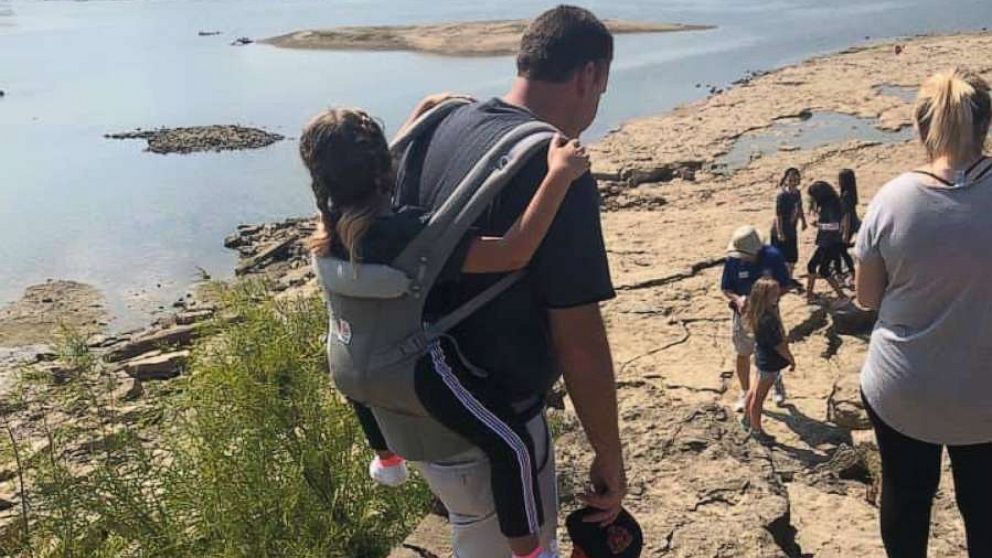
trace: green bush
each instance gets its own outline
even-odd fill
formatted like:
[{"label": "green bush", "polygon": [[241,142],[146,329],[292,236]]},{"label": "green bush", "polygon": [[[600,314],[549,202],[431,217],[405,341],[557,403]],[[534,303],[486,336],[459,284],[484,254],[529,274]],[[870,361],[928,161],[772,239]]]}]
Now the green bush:
[{"label": "green bush", "polygon": [[420,481],[399,489],[378,488],[368,477],[366,468],[371,455],[350,406],[331,388],[320,334],[327,328],[326,308],[319,297],[282,301],[271,300],[259,285],[245,284],[222,292],[224,320],[208,326],[215,330],[195,347],[187,373],[153,396],[154,408],[141,412],[141,420],[105,397],[113,385],[104,386],[97,378],[107,375],[73,343],[68,352],[83,369],[71,389],[59,388],[64,397],[72,397],[82,414],[71,425],[51,429],[48,449],[25,466],[30,502],[30,532],[0,538],[0,549],[28,556],[382,557],[410,531],[426,510],[430,495]]}]

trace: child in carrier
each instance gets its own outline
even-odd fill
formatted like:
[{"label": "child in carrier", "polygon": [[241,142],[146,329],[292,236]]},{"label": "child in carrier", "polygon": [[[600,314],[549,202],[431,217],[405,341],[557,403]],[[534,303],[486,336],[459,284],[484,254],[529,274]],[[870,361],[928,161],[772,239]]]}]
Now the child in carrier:
[{"label": "child in carrier", "polygon": [[752,381],[747,397],[746,413],[741,425],[756,439],[763,444],[774,440],[762,429],[762,415],[764,402],[770,390],[778,379],[783,369],[795,370],[795,360],[790,350],[778,309],[778,303],[781,292],[779,284],[773,278],[763,277],[756,282],[752,289],[744,315],[745,325],[754,337],[757,381]]},{"label": "child in carrier", "polygon": [[[429,215],[424,209],[415,207],[391,208],[394,185],[394,170],[387,142],[380,125],[364,111],[351,109],[330,109],[315,115],[305,127],[300,139],[300,154],[312,178],[312,187],[319,213],[318,229],[309,244],[314,257],[332,257],[365,263],[390,264],[426,225]],[[526,266],[545,237],[571,184],[589,170],[590,164],[585,149],[578,141],[556,136],[551,142],[547,156],[548,171],[529,204],[503,237],[468,237],[452,255],[438,281],[453,280],[461,273],[494,273],[515,271]],[[393,486],[404,482],[408,475],[404,459],[390,452],[370,410],[352,401],[367,439],[377,454],[370,466],[370,474],[376,481]],[[489,455],[493,465],[493,483],[514,480],[498,478],[507,467],[500,467],[503,455]],[[424,403],[433,416],[437,407],[456,403],[436,400]],[[535,533],[520,538],[524,548],[538,545]],[[439,345],[421,360],[444,359]],[[451,424],[442,417],[434,417],[459,434],[463,425]],[[484,440],[471,439],[485,451],[492,446]]]}]

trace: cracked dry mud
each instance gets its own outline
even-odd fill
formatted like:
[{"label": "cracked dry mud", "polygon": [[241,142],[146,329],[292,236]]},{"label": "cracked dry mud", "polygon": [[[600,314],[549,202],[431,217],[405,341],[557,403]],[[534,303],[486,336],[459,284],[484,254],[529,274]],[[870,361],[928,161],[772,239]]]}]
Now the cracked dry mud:
[{"label": "cracked dry mud", "polygon": [[[913,141],[865,142],[852,138],[845,143],[767,154],[728,176],[713,172],[712,163],[746,132],[762,129],[782,118],[808,111],[830,111],[877,119],[879,127],[893,130],[910,126],[911,102],[883,85],[915,87],[936,70],[964,64],[992,79],[992,66],[981,66],[972,54],[992,49],[990,33],[906,40],[901,56],[888,44],[850,50],[770,73],[729,91],[660,116],[632,122],[594,147],[595,162],[607,199],[603,221],[618,297],[603,307],[616,363],[622,436],[625,443],[630,490],[626,504],[645,529],[646,557],[806,557],[884,556],[878,530],[871,475],[878,462],[860,463],[849,452],[869,449],[874,440],[858,414],[857,375],[867,349],[866,337],[836,334],[827,308],[829,288],[819,284],[820,305],[809,305],[794,293],[783,298],[782,311],[799,368],[785,377],[790,399],[783,409],[768,401],[763,425],[778,441],[770,448],[744,438],[731,409],[738,392],[729,337],[729,310],[719,291],[720,261],[733,228],[750,222],[766,234],[771,224],[776,185],[785,167],[800,167],[804,185],[817,178],[835,182],[840,168],[856,169],[864,206],[889,178],[920,163],[923,151]],[[582,485],[591,456],[567,398],[566,431],[557,442],[564,515],[576,506],[572,493]],[[934,509],[930,557],[958,557],[966,554],[962,524],[954,503],[953,482],[946,466]],[[431,517],[394,556],[449,555],[448,530],[441,520]],[[812,254],[812,232],[802,234],[801,259]],[[686,168],[688,161],[696,171],[689,176],[664,170]]]}]

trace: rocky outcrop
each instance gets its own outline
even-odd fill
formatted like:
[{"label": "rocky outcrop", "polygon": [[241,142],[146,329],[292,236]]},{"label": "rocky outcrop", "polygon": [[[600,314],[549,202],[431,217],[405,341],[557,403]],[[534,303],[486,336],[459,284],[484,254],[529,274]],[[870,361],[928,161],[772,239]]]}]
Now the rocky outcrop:
[{"label": "rocky outcrop", "polygon": [[258,129],[232,125],[212,125],[208,126],[173,128],[163,128],[155,130],[138,130],[130,132],[107,134],[103,137],[110,139],[142,139],[148,142],[147,151],[162,154],[176,153],[185,154],[196,152],[216,152],[234,150],[259,149],[284,139],[282,135]]},{"label": "rocky outcrop", "polygon": [[871,428],[871,423],[862,401],[860,387],[860,369],[854,369],[842,374],[837,380],[827,400],[827,419],[837,425],[850,430],[867,430]]},{"label": "rocky outcrop", "polygon": [[167,380],[180,375],[188,362],[191,352],[187,350],[159,354],[153,353],[125,362],[122,367],[128,375],[140,381],[155,380]]},{"label": "rocky outcrop", "polygon": [[117,362],[139,356],[154,351],[172,347],[185,347],[190,345],[198,334],[198,324],[194,323],[187,325],[177,326],[163,330],[155,331],[139,336],[106,353],[103,358],[108,362]]}]

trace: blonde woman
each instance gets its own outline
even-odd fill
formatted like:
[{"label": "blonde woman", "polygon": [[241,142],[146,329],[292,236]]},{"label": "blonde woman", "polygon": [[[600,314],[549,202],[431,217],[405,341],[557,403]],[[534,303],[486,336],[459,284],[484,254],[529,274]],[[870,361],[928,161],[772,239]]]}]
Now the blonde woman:
[{"label": "blonde woman", "polygon": [[779,313],[778,304],[781,293],[780,285],[774,278],[762,277],[753,286],[744,314],[744,320],[747,328],[754,336],[756,348],[755,357],[757,372],[757,381],[751,382],[747,397],[746,417],[742,421],[743,427],[750,432],[753,437],[762,443],[769,443],[774,440],[762,429],[762,415],[764,402],[773,385],[778,381],[782,370],[787,368],[795,370],[795,360],[791,352]]},{"label": "blonde woman", "polygon": [[880,313],[862,373],[863,396],[876,432],[882,460],[883,486],[880,515],[882,537],[890,558],[926,557],[932,502],[940,480],[942,448],[948,447],[954,476],[958,506],[964,519],[970,558],[992,557],[992,289],[992,160],[982,155],[992,115],[988,84],[978,76],[960,69],[937,74],[926,81],[920,90],[915,109],[916,126],[927,156],[926,164],[891,181],[873,198],[856,245],[858,302]]}]

